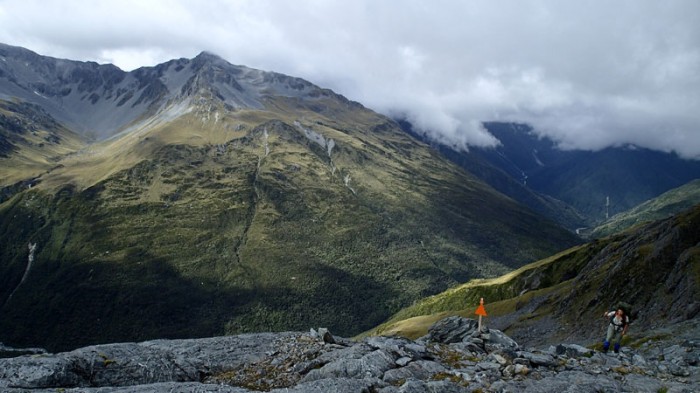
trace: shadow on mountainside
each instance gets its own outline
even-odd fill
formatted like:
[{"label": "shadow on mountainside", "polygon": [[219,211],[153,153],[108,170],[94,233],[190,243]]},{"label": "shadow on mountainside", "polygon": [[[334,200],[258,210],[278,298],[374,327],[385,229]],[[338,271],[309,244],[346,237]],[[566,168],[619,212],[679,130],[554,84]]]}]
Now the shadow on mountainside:
[{"label": "shadow on mountainside", "polygon": [[[76,260],[62,260],[60,264],[43,260],[32,270],[31,277],[0,312],[0,341],[12,346],[44,347],[50,351],[63,351],[90,344],[145,340],[157,338],[193,338],[254,331],[304,330],[311,326],[327,326],[339,332],[345,332],[348,325],[373,326],[389,314],[376,307],[384,296],[391,296],[392,291],[377,282],[326,267],[317,269],[318,285],[313,291],[298,291],[291,288],[269,287],[238,288],[225,286],[221,282],[203,281],[184,277],[161,258],[154,258],[142,250],[136,258],[128,258],[124,263],[102,262],[82,263]],[[352,291],[364,290],[366,297],[351,296]]]}]

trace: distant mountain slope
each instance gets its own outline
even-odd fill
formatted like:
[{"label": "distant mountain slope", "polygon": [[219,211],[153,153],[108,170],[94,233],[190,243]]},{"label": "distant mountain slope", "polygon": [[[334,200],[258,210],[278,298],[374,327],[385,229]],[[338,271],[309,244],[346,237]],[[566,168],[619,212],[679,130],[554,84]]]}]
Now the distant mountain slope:
[{"label": "distant mountain slope", "polygon": [[690,182],[680,187],[668,191],[657,197],[647,201],[625,212],[617,214],[601,225],[595,228],[587,237],[592,238],[597,238],[613,234],[642,223],[658,220],[671,216],[700,203],[700,179]]},{"label": "distant mountain slope", "polygon": [[[587,219],[579,213],[571,206],[553,197],[537,191],[527,186],[525,179],[527,175],[518,166],[513,164],[505,154],[497,154],[491,155],[489,150],[482,150],[475,148],[466,153],[452,148],[452,147],[431,142],[430,138],[416,131],[409,122],[399,119],[398,122],[404,131],[423,141],[428,143],[451,161],[473,174],[502,193],[508,196],[548,218],[573,231],[578,228],[587,226]],[[514,149],[514,154],[521,154],[520,150]]]},{"label": "distant mountain slope", "polygon": [[[564,151],[557,149],[551,140],[537,138],[528,126],[517,126],[505,123],[485,123],[486,128],[504,144],[500,147],[478,153],[491,156],[490,162],[494,162],[506,156],[510,165],[516,167],[524,173],[528,187],[568,203],[592,222],[600,222],[609,216],[625,211],[668,190],[678,187],[700,176],[700,161],[682,160],[677,155],[630,146],[604,149],[600,151]],[[509,166],[505,163],[501,167]]]},{"label": "distant mountain slope", "polygon": [[[570,229],[593,226],[618,213],[624,212],[645,201],[700,177],[700,161],[680,159],[677,155],[630,146],[609,148],[599,151],[560,150],[551,139],[538,137],[530,126],[520,124],[493,122],[485,122],[484,127],[501,142],[496,148],[470,147],[468,152],[458,151],[444,145],[433,144],[445,155],[495,188]],[[404,129],[410,129],[406,123],[402,122]]]},{"label": "distant mountain slope", "polygon": [[[193,59],[181,59],[127,73],[121,81],[143,80],[142,88],[114,83],[112,94],[101,84],[92,89],[107,109],[120,103],[114,99],[121,86],[136,97],[153,98],[147,109],[129,101],[131,123],[115,131],[99,130],[98,138],[120,132],[62,158],[55,169],[38,177],[33,188],[16,190],[0,207],[0,342],[12,345],[64,349],[97,342],[128,341],[159,337],[196,337],[239,332],[300,329],[321,325],[341,334],[353,334],[371,327],[412,301],[475,277],[497,275],[577,243],[576,236],[504,196],[402,131],[394,122],[332,92],[296,78],[232,65],[213,55],[203,53]],[[85,79],[46,79],[44,83],[57,89],[65,83],[75,92]],[[75,111],[65,114],[91,125],[79,115],[93,104],[76,98]],[[73,69],[69,61],[41,58],[30,69],[54,64]],[[52,98],[48,103],[41,99],[33,101],[54,111]],[[149,86],[165,86],[151,95]],[[18,78],[16,86],[31,86]]]},{"label": "distant mountain slope", "polygon": [[84,139],[62,126],[38,106],[27,103],[0,100],[0,164],[3,168],[3,177],[0,181],[0,188],[37,176],[55,167],[61,157],[76,151],[86,145]]},{"label": "distant mountain slope", "polygon": [[673,217],[654,222],[625,233],[594,241],[523,267],[498,278],[483,280],[474,280],[423,300],[401,311],[384,324],[373,330],[372,334],[403,334],[413,338],[424,334],[432,323],[448,315],[458,314],[472,317],[481,297],[486,298],[487,325],[506,331],[520,342],[534,345],[563,339],[589,342],[601,339],[604,324],[599,315],[622,300],[632,305],[636,317],[632,329],[649,329],[700,317],[700,204],[691,209]]}]

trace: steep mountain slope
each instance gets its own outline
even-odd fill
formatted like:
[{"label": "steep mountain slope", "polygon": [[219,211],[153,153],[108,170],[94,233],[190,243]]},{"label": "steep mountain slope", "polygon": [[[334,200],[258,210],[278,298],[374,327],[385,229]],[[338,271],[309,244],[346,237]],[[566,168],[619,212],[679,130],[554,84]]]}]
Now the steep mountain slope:
[{"label": "steep mountain slope", "polygon": [[[297,78],[235,66],[205,52],[195,58],[177,60],[125,74],[123,81],[149,76],[133,97],[150,96],[149,86],[165,86],[144,112],[136,104],[128,125],[108,128],[118,133],[61,159],[59,167],[35,179],[36,187],[18,191],[0,206],[0,304],[0,341],[21,346],[36,345],[58,350],[91,343],[166,337],[191,337],[250,331],[302,329],[323,324],[342,334],[353,334],[374,325],[412,301],[474,277],[494,276],[577,243],[578,238],[492,189],[403,132],[396,123],[334,93]],[[100,85],[97,102],[108,101],[109,90]],[[81,86],[82,79],[65,82]],[[62,84],[47,79],[57,90]]]},{"label": "steep mountain slope", "polygon": [[[0,100],[0,164],[3,168],[3,177],[0,181],[0,187],[9,185],[32,178],[55,167],[60,157],[80,149],[86,144],[83,139],[58,123],[38,106],[26,103]],[[0,201],[5,200],[0,195]]]},{"label": "steep mountain slope", "polygon": [[570,229],[595,226],[613,215],[626,211],[645,201],[700,177],[700,161],[680,159],[677,155],[630,146],[608,148],[597,152],[559,149],[551,139],[538,137],[531,127],[522,124],[487,122],[484,127],[501,142],[496,148],[471,147],[469,152],[458,151],[443,145],[435,145],[442,153],[498,190]]},{"label": "steep mountain slope", "polygon": [[700,180],[694,180],[680,187],[670,190],[655,198],[647,201],[625,212],[617,214],[601,225],[597,227],[590,233],[586,235],[591,238],[598,238],[616,233],[636,225],[661,219],[671,216],[700,203]]},{"label": "steep mountain slope", "polygon": [[[402,129],[420,140],[430,144],[434,148],[451,161],[473,174],[497,190],[546,217],[573,231],[577,229],[588,225],[586,218],[579,213],[572,206],[553,197],[537,191],[527,186],[525,172],[511,162],[506,154],[498,153],[491,155],[492,151],[473,148],[467,153],[460,151],[448,146],[432,142],[429,137],[416,131],[410,123],[404,120],[397,120]],[[521,154],[520,150],[514,149],[515,154]]]},{"label": "steep mountain slope", "polygon": [[596,151],[565,151],[558,149],[551,139],[537,137],[529,126],[501,123],[486,123],[485,127],[502,142],[502,146],[492,150],[473,149],[475,154],[481,154],[502,168],[510,168],[511,173],[525,182],[532,189],[563,201],[572,206],[591,222],[600,222],[613,215],[627,210],[670,189],[678,187],[700,176],[700,161],[684,160],[676,155],[632,146],[614,147]]},{"label": "steep mountain slope", "polygon": [[680,322],[700,316],[700,204],[691,209],[673,217],[654,222],[624,233],[595,241],[523,267],[499,278],[473,281],[425,299],[403,310],[371,333],[393,333],[416,337],[424,334],[432,323],[448,315],[458,314],[472,317],[481,296],[487,300],[488,325],[503,330],[521,342],[536,345],[559,340],[587,342],[594,342],[602,337],[605,323],[599,316],[620,301],[629,302],[633,307],[635,318],[631,331],[638,329],[646,330]]},{"label": "steep mountain slope", "polygon": [[99,139],[109,136],[113,132],[147,113],[162,97],[165,87],[159,79],[150,78],[148,73],[141,72],[127,73],[112,65],[100,65],[90,62],[80,62],[58,59],[42,56],[23,48],[0,44],[0,99],[15,98],[40,105],[45,111],[62,123],[77,131]]}]

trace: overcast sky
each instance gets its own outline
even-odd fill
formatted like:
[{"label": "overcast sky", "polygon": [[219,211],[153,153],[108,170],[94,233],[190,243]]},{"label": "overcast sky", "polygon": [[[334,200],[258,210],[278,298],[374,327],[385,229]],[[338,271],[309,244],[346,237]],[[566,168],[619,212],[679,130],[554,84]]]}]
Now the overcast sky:
[{"label": "overcast sky", "polygon": [[538,133],[551,136],[565,148],[595,149],[631,143],[700,159],[700,0],[570,0],[485,0],[481,1],[401,0],[236,0],[180,1],[0,0],[0,42],[24,47],[54,57],[112,63],[125,70],[158,64],[173,58],[192,57],[205,50],[215,53],[232,63],[297,76],[333,90],[387,115],[403,114],[435,138],[457,146],[494,144],[495,140],[480,127],[481,121],[514,121],[532,124]]}]

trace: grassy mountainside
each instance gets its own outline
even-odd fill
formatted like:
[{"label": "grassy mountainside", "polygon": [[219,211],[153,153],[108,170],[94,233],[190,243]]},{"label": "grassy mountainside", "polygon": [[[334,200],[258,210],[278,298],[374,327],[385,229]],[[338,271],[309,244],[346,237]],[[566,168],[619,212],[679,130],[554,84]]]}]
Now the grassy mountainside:
[{"label": "grassy mountainside", "polygon": [[0,165],[3,169],[0,181],[0,188],[9,186],[15,183],[35,177],[57,166],[60,158],[83,147],[86,143],[84,139],[61,125],[36,105],[20,102],[0,100]]},{"label": "grassy mountainside", "polygon": [[591,233],[587,235],[590,238],[598,238],[622,231],[633,226],[665,218],[678,213],[700,203],[700,180],[694,180],[680,187],[671,190],[663,194],[658,197],[645,202],[628,211],[617,214],[601,225],[595,228]]},{"label": "grassy mountainside", "polygon": [[599,315],[621,300],[632,305],[637,314],[632,329],[644,330],[698,317],[700,310],[700,204],[676,216],[648,224],[625,233],[597,240],[523,267],[498,278],[485,280],[475,280],[422,300],[398,313],[389,320],[366,334],[395,334],[418,337],[426,333],[431,324],[447,315],[460,315],[472,317],[481,296],[486,299],[487,325],[503,330],[523,343],[541,343],[562,340],[594,341],[600,338],[604,324]]},{"label": "grassy mountainside", "polygon": [[[527,137],[516,140],[509,140],[506,134],[495,132],[503,128],[504,123],[485,123],[486,128],[500,139],[503,146],[517,146],[517,148],[502,152],[497,149],[487,149],[473,148],[467,153],[453,147],[432,142],[428,136],[414,130],[410,122],[403,120],[398,120],[399,125],[407,132],[419,139],[429,143],[448,159],[476,176],[497,190],[546,217],[573,231],[586,225],[586,219],[571,206],[551,196],[540,193],[527,186],[527,174],[532,169],[523,164],[515,156],[532,153],[527,147]],[[516,125],[508,125],[516,128]]]},{"label": "grassy mountainside", "polygon": [[[354,334],[375,325],[413,301],[474,277],[497,275],[577,243],[575,236],[501,195],[401,131],[395,123],[341,97],[323,91],[311,99],[274,96],[264,96],[265,110],[234,109],[201,90],[193,105],[163,113],[143,126],[86,148],[61,160],[61,167],[41,177],[37,186],[17,193],[0,206],[0,289],[0,341],[19,346],[44,346],[55,351],[92,343],[167,337],[191,337],[252,331],[306,329],[310,326],[325,326],[342,335]],[[33,263],[29,264],[29,243],[37,244]]]}]

